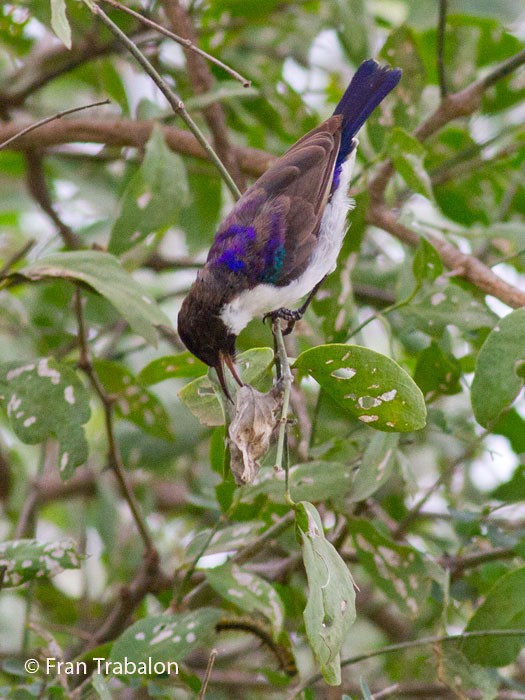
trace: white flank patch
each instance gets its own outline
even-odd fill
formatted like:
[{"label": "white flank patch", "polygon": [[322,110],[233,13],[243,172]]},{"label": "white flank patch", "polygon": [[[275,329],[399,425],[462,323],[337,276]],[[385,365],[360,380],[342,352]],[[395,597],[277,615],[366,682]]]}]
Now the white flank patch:
[{"label": "white flank patch", "polygon": [[283,288],[268,284],[262,284],[243,292],[224,307],[220,315],[223,322],[233,334],[238,335],[252,319],[282,307],[291,308],[311,291],[324,277],[335,269],[338,257],[346,231],[345,222],[347,213],[353,206],[353,201],[346,195],[356,159],[356,148],[342,167],[339,185],[333,197],[327,205],[321,220],[319,237],[308,266],[304,273]]}]

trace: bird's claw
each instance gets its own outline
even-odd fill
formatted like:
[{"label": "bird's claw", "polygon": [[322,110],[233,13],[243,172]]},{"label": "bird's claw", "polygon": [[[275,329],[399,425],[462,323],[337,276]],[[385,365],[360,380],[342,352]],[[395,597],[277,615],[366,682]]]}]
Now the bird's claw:
[{"label": "bird's claw", "polygon": [[279,318],[288,322],[286,328],[282,331],[283,335],[287,335],[291,333],[294,327],[296,322],[302,318],[303,314],[300,310],[294,310],[282,307],[264,315],[263,322],[266,322],[267,319],[271,319],[272,323]]}]

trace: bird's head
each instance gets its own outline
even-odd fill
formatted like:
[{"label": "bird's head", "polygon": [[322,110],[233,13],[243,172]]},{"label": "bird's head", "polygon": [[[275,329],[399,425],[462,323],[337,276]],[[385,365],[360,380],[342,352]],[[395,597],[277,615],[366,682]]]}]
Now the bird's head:
[{"label": "bird's head", "polygon": [[218,310],[201,300],[197,291],[193,289],[185,299],[178,316],[178,333],[185,346],[199,359],[215,369],[222,388],[227,398],[233,402],[227,386],[224,370],[225,365],[229,368],[233,376],[240,386],[244,385],[238,375],[234,364],[236,336],[229,330],[221,318]]}]

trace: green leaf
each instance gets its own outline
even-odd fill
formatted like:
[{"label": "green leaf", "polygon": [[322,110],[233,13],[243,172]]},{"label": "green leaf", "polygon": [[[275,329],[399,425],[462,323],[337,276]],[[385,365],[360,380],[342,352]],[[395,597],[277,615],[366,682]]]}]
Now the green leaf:
[{"label": "green leaf", "polygon": [[64,44],[70,50],[72,45],[71,36],[71,28],[68,21],[66,13],[66,5],[65,0],[51,0],[51,25],[53,30],[57,36]]},{"label": "green leaf", "polygon": [[91,682],[93,688],[101,700],[112,700],[112,695],[110,691],[104,675],[100,673],[95,673],[92,675]]},{"label": "green leaf", "polygon": [[436,249],[423,237],[420,237],[415,253],[413,261],[413,270],[414,276],[418,282],[429,281],[433,281],[443,273],[443,264],[440,256]]},{"label": "green leaf", "polygon": [[176,222],[180,211],[188,197],[188,189],[184,164],[181,158],[169,149],[160,128],[155,126],[146,147],[143,163],[127,185],[121,200],[119,215],[114,223],[108,248],[111,253],[120,254],[144,240],[150,233],[165,229]]},{"label": "green leaf", "polygon": [[304,613],[307,637],[316,657],[320,664],[323,677],[329,685],[337,685],[341,684],[340,650],[356,617],[354,584],[347,566],[331,543],[325,538],[319,514],[312,504],[304,501],[296,504],[296,522],[302,545],[304,563],[309,587],[308,600]]},{"label": "green leaf", "polygon": [[37,261],[13,275],[15,279],[20,276],[35,281],[46,279],[60,278],[75,282],[82,282],[106,298],[122,315],[128,322],[133,330],[153,345],[157,345],[157,338],[154,326],[162,324],[170,325],[170,321],[153,300],[121,266],[116,258],[108,253],[96,251],[73,251],[52,255]]},{"label": "green leaf", "polygon": [[[465,631],[469,632],[499,629],[506,629],[513,630],[525,628],[525,597],[523,593],[525,589],[525,566],[499,578],[468,623]],[[487,636],[467,638],[463,640],[461,647],[463,652],[471,662],[486,666],[505,666],[513,662],[520,651],[525,645],[525,633],[522,637],[516,636],[507,638],[500,636],[494,637],[487,633]]]},{"label": "green leaf", "polygon": [[384,592],[390,602],[394,602],[404,611],[414,618],[421,613],[422,607],[426,602],[429,590],[430,579],[425,565],[419,552],[410,546],[398,544],[379,532],[370,522],[363,519],[353,519],[350,528],[358,553],[359,562],[370,575],[374,584]]},{"label": "green leaf", "polygon": [[206,570],[206,579],[215,591],[225,599],[242,610],[251,613],[256,611],[262,614],[271,624],[274,641],[278,641],[284,622],[284,606],[275,589],[264,579],[234,564],[227,563],[221,566]]},{"label": "green leaf", "polygon": [[145,388],[143,384],[128,369],[117,363],[106,360],[95,360],[93,364],[97,374],[107,393],[115,397],[115,405],[120,416],[136,425],[146,432],[156,437],[167,439],[172,439],[173,435],[168,414],[157,397]]},{"label": "green leaf", "polygon": [[492,328],[498,317],[485,305],[473,297],[469,292],[454,284],[449,284],[445,288],[432,291],[420,298],[419,301],[402,308],[399,312],[407,323],[422,331],[431,337],[440,338],[448,325],[454,325],[464,331],[469,331],[487,327]]},{"label": "green leaf", "polygon": [[470,663],[457,647],[457,644],[443,644],[440,651],[442,656],[443,680],[452,688],[460,688],[465,698],[478,693],[481,700],[493,700],[497,698],[499,685],[497,676],[492,669],[485,668],[476,663]]},{"label": "green leaf", "polygon": [[[330,499],[341,500],[349,491],[354,478],[354,470],[348,465],[340,463],[319,461],[313,461],[292,466],[289,471],[289,482],[291,495],[294,501],[307,500],[316,502]],[[286,503],[285,490],[285,475],[284,471],[276,473],[271,467],[260,471],[254,483],[243,488],[242,497],[243,501],[253,502],[259,495],[265,495],[274,503]]]},{"label": "green leaf", "polygon": [[368,58],[371,54],[369,43],[372,37],[371,35],[372,23],[368,17],[366,4],[365,0],[332,0],[331,4],[335,15],[335,24],[339,41],[351,62],[357,65]]},{"label": "green leaf", "polygon": [[[207,426],[224,425],[225,419],[218,387],[208,376],[203,376],[189,383],[178,392],[179,398],[198,419],[203,424]],[[255,386],[268,371],[273,362],[274,354],[270,348],[253,348],[241,354],[236,359],[236,363],[242,382]],[[236,385],[231,388],[236,391]]]},{"label": "green leaf", "polygon": [[476,420],[485,427],[490,427],[500,416],[503,411],[511,406],[523,387],[525,378],[525,308],[519,308],[500,320],[487,337],[478,355],[471,391],[471,400]]},{"label": "green leaf", "polygon": [[186,235],[186,243],[190,255],[194,254],[209,246],[219,224],[222,202],[222,186],[220,178],[214,173],[189,171],[188,176],[189,188],[191,195],[190,201],[182,208],[179,217],[179,225]]},{"label": "green leaf", "polygon": [[[265,523],[261,521],[251,521],[238,523],[224,528],[215,533],[208,544],[202,556],[221,553],[232,553],[245,546],[258,538],[267,527]],[[200,555],[204,545],[209,538],[210,530],[205,530],[198,533],[188,546],[185,553],[185,561],[193,561],[197,555]]]},{"label": "green leaf", "polygon": [[4,363],[0,365],[0,399],[5,405],[12,428],[21,441],[28,444],[36,444],[51,436],[56,437],[59,443],[59,472],[63,479],[69,478],[77,467],[86,461],[88,454],[88,447],[82,426],[90,418],[89,396],[87,391],[72,368],[51,358],[42,358],[37,361]]},{"label": "green leaf", "polygon": [[163,614],[144,618],[129,627],[114,643],[110,655],[110,662],[124,664],[126,658],[136,664],[146,664],[145,673],[138,673],[142,676],[147,675],[148,663],[175,661],[181,663],[193,649],[200,647],[212,640],[215,634],[215,627],[224,612],[218,609],[203,607],[198,610],[186,613],[169,615]]},{"label": "green leaf", "polygon": [[209,369],[205,364],[188,351],[175,355],[170,355],[161,357],[154,360],[143,368],[137,376],[137,380],[144,386],[148,386],[156,384],[171,378],[188,377],[195,377],[203,374]]},{"label": "green leaf", "polygon": [[424,162],[426,151],[422,143],[399,127],[395,127],[391,132],[386,147],[387,154],[391,159],[394,164],[395,168],[404,180],[408,187],[415,192],[421,194],[429,199],[433,199],[432,187],[430,178],[424,167]]},{"label": "green leaf", "polygon": [[405,370],[388,357],[364,347],[342,344],[335,344],[316,347],[303,352],[297,359],[293,366],[310,374],[333,399],[354,417],[373,428],[388,432],[403,432],[421,429],[425,426],[426,410],[421,391]]},{"label": "green leaf", "polygon": [[455,357],[449,353],[445,353],[435,341],[432,341],[430,346],[421,351],[418,357],[417,363],[414,375],[414,379],[424,394],[425,398],[432,398],[438,394],[452,395],[461,392],[460,378],[461,376],[461,366]]},{"label": "green leaf", "polygon": [[33,539],[20,539],[0,543],[0,570],[3,570],[3,579],[0,575],[0,588],[15,587],[33,579],[56,575],[66,569],[79,569],[81,558],[76,549],[76,545],[71,540],[64,540],[46,543]]},{"label": "green leaf", "polygon": [[395,464],[395,458],[400,434],[378,433],[373,436],[364,452],[361,465],[353,481],[349,497],[351,501],[356,502],[366,499],[374,493],[389,479]]}]

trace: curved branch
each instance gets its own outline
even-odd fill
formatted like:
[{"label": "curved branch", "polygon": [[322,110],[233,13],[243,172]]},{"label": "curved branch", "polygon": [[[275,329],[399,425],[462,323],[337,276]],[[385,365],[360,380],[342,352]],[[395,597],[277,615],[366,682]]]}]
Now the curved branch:
[{"label": "curved branch", "polygon": [[[450,122],[458,118],[470,116],[480,107],[484,92],[491,86],[525,63],[525,49],[498,66],[484,78],[475,82],[458,92],[446,96],[435,111],[415,130],[414,134],[419,141],[423,142]],[[525,292],[505,282],[474,256],[464,254],[447,241],[429,235],[428,239],[440,254],[445,265],[457,275],[463,277],[487,294],[493,295],[511,307],[518,308],[525,305]],[[402,241],[412,246],[417,245],[420,237],[418,233],[398,221],[396,213],[385,205],[385,192],[388,184],[394,173],[394,167],[391,160],[387,160],[381,165],[369,186],[370,204],[367,216],[368,222],[387,231]]]},{"label": "curved branch", "polygon": [[[25,134],[7,148],[23,152],[29,148],[39,149],[72,143],[95,143],[107,146],[144,148],[155,124],[153,120],[139,121],[118,118],[99,120],[78,118],[49,123],[39,128],[38,132]],[[190,132],[172,126],[161,126],[168,146],[174,151],[180,154],[207,160],[206,152]],[[255,148],[233,146],[234,151],[239,160],[240,166],[244,173],[252,177],[259,177],[276,160],[276,156]],[[18,122],[0,123],[0,142],[6,141],[20,131],[21,126]]]}]

